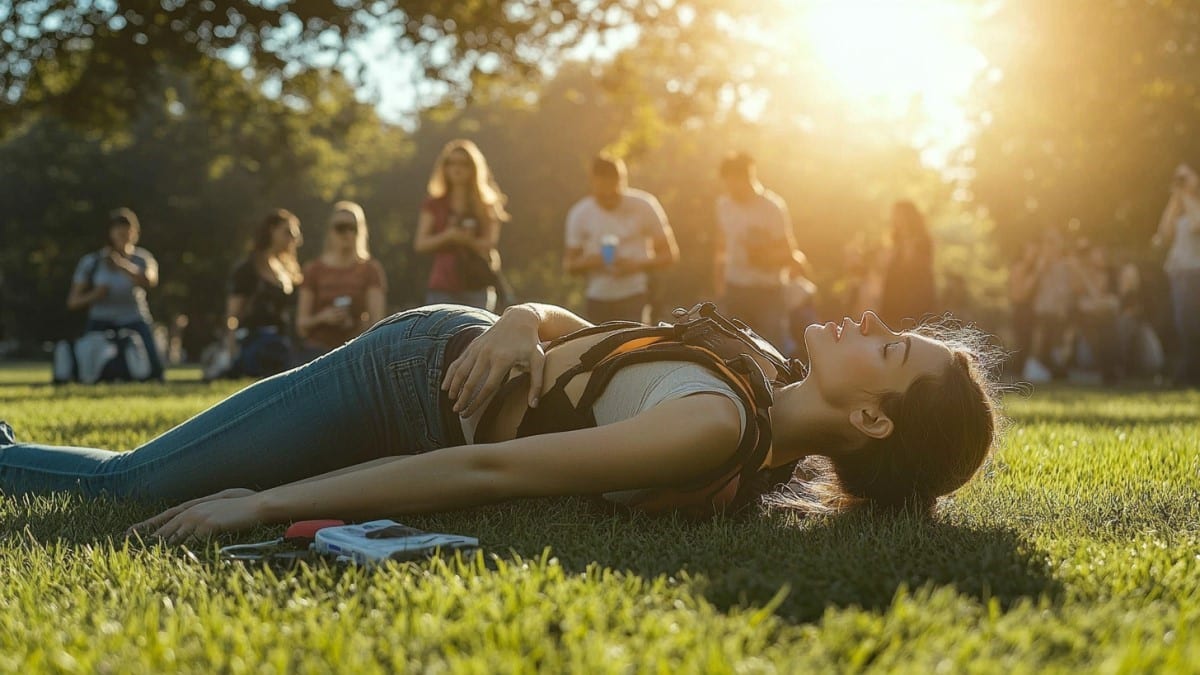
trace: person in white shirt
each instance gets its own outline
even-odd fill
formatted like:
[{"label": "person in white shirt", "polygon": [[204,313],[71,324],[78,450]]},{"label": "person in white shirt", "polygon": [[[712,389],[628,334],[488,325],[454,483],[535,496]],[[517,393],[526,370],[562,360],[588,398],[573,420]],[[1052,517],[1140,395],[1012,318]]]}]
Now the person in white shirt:
[{"label": "person in white shirt", "polygon": [[676,263],[679,256],[675,238],[662,207],[652,194],[627,187],[626,168],[621,159],[601,155],[593,160],[590,180],[591,194],[575,204],[567,215],[564,266],[566,273],[586,276],[587,317],[594,323],[613,321],[649,322],[649,272]]},{"label": "person in white shirt", "polygon": [[1152,243],[1168,250],[1164,267],[1170,283],[1174,319],[1180,342],[1180,361],[1177,377],[1178,383],[1185,386],[1200,386],[1200,176],[1189,165],[1181,164],[1176,170],[1171,189],[1171,196]]},{"label": "person in white shirt", "polygon": [[786,313],[784,287],[790,275],[806,277],[807,260],[795,243],[789,214],[785,202],[758,181],[754,159],[746,153],[733,153],[721,162],[719,172],[723,190],[716,203],[717,236],[714,270],[716,290],[726,312],[748,324],[753,330],[777,347],[783,344]]}]

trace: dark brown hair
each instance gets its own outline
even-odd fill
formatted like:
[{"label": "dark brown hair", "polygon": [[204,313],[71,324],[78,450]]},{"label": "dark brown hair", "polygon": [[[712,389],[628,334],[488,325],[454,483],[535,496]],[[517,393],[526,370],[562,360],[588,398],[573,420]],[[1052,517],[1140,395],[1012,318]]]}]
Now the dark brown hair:
[{"label": "dark brown hair", "polygon": [[620,180],[626,176],[626,170],[625,163],[620,158],[606,154],[602,154],[595,157],[592,162],[591,169],[591,175],[597,177],[611,178]]},{"label": "dark brown hair", "polygon": [[[268,252],[275,229],[282,225],[290,226],[294,225],[299,226],[300,221],[294,214],[286,209],[278,208],[270,211],[259,224],[251,241],[250,258],[258,265],[266,265]],[[278,256],[291,278],[292,283],[298,285],[303,279],[298,261],[294,253],[288,252]]]},{"label": "dark brown hair", "polygon": [[979,332],[943,322],[920,326],[912,332],[940,339],[952,350],[952,360],[940,374],[920,377],[905,391],[882,394],[880,406],[894,424],[893,434],[881,439],[872,439],[852,453],[806,459],[783,492],[765,497],[767,504],[813,513],[830,513],[868,504],[890,511],[931,512],[938,497],[952,493],[971,479],[988,456],[1000,428],[1000,419],[990,372],[998,360]]},{"label": "dark brown hair", "polygon": [[734,152],[726,156],[720,163],[718,173],[721,178],[729,178],[748,179],[753,176],[755,165],[755,161],[752,156],[744,152]]}]

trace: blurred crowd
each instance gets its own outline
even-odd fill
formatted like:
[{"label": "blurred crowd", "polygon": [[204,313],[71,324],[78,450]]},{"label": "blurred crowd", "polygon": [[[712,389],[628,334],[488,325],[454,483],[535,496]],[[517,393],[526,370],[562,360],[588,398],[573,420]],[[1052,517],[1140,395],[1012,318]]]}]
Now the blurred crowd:
[{"label": "blurred crowd", "polygon": [[[894,202],[885,239],[873,244],[861,236],[846,242],[845,283],[835,295],[818,292],[810,262],[797,244],[786,202],[760,182],[752,156],[734,152],[716,167],[720,189],[714,201],[713,297],[727,314],[742,320],[786,353],[804,358],[803,330],[836,304],[838,316],[872,310],[897,329],[961,308],[966,298],[966,275],[953,270],[943,274],[940,294],[934,271],[935,243],[920,207],[907,199]],[[359,204],[344,201],[333,204],[323,227],[321,253],[301,266],[297,252],[304,238],[299,219],[287,209],[275,209],[260,219],[228,280],[223,320],[201,357],[206,378],[268,376],[321,356],[370,327],[388,312],[387,273],[370,252],[368,218]],[[1085,239],[1054,228],[1024,245],[1009,265],[1011,376],[1033,382],[1067,378],[1083,372],[1106,384],[1130,377],[1158,379],[1167,373],[1168,353],[1148,309],[1159,304],[1137,264]],[[587,193],[564,215],[563,269],[584,280],[585,317],[593,321],[653,321],[666,318],[654,305],[656,272],[678,263],[681,255],[666,213],[654,195],[630,186],[622,160],[601,154],[591,163]],[[56,348],[55,380],[163,379],[163,361],[180,359],[179,333],[187,327],[186,316],[172,322],[165,340],[154,332],[146,294],[159,283],[155,256],[138,245],[141,226],[134,211],[124,207],[109,214],[101,247],[78,261],[67,301],[68,308],[87,311],[83,335]],[[417,220],[413,249],[431,259],[425,303],[454,303],[498,311],[514,299],[498,253],[507,200],[481,151],[469,139],[448,142],[434,164]],[[1178,355],[1174,381],[1197,385],[1197,348],[1200,338],[1200,180],[1192,169],[1181,165],[1153,244],[1165,251]]]}]

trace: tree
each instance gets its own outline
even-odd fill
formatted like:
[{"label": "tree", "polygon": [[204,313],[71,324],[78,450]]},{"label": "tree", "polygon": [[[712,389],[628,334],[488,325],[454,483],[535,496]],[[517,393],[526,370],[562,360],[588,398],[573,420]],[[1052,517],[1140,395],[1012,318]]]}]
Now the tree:
[{"label": "tree", "polygon": [[308,70],[333,68],[358,86],[364,65],[352,47],[369,32],[381,30],[393,36],[398,50],[419,61],[427,76],[451,85],[447,95],[460,98],[468,95],[471,83],[502,74],[516,82],[535,74],[584,37],[625,25],[648,25],[669,13],[672,2],[537,0],[471,3],[430,0],[236,2],[228,0],[117,0],[102,3],[67,0],[16,0],[0,10],[0,100],[8,104],[0,114],[0,128],[9,128],[33,114],[47,113],[90,128],[119,129],[133,111],[164,88],[163,75],[172,71],[198,77],[212,72],[208,64],[219,59],[244,66],[254,79],[299,104],[311,103],[311,91],[301,81]]},{"label": "tree", "polygon": [[997,237],[1008,252],[1049,226],[1068,227],[1104,242],[1121,246],[1132,255],[1147,256],[1146,246],[1165,203],[1170,176],[1178,162],[1200,160],[1200,3],[1146,0],[1006,0],[982,29],[980,45],[995,68],[990,78],[978,88],[977,115],[982,128],[967,157],[976,172],[972,190],[998,223]]}]

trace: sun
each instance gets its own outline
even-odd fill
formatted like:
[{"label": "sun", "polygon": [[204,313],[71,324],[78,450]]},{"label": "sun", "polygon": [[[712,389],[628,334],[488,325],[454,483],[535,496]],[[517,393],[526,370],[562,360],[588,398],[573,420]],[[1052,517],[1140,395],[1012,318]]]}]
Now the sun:
[{"label": "sun", "polygon": [[934,100],[955,98],[964,95],[984,64],[983,56],[969,43],[970,16],[964,3],[950,0],[814,0],[800,17],[813,54],[829,79],[848,96],[865,99],[873,98],[903,100],[917,96]]}]

